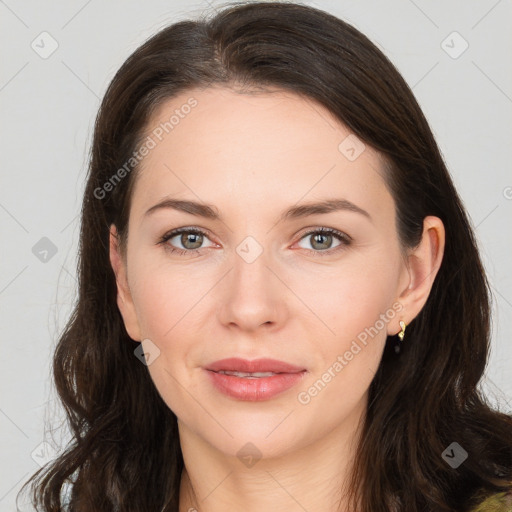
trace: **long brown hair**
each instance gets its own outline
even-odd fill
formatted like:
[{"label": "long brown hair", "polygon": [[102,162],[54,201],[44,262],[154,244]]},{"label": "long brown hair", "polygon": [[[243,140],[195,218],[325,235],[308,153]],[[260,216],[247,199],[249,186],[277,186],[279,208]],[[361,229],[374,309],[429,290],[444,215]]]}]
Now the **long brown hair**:
[{"label": "long brown hair", "polygon": [[[109,260],[109,226],[114,223],[122,237],[126,235],[130,198],[138,166],[131,160],[147,134],[148,120],[158,105],[184,91],[217,84],[247,90],[279,87],[319,102],[363,141],[380,152],[386,160],[385,178],[396,204],[398,237],[403,248],[415,247],[421,238],[423,218],[431,214],[442,219],[447,234],[444,258],[425,307],[407,328],[406,342],[398,357],[391,348],[395,339],[389,336],[380,366],[370,387],[368,408],[351,482],[353,502],[360,512],[466,511],[480,497],[512,487],[512,417],[492,409],[477,387],[486,366],[490,339],[490,293],[472,228],[424,115],[406,82],[379,49],[351,25],[319,9],[290,3],[265,2],[230,5],[214,16],[176,23],[158,32],[129,57],[110,83],[96,119],[89,170],[82,208],[78,274],[79,295],[72,315],[61,336],[53,358],[53,376],[73,437],[69,446],[57,459],[31,476],[33,503],[45,511],[178,511],[180,478],[183,466],[175,416],[155,389],[146,367],[134,356],[135,342],[129,338],[116,304],[116,282]],[[441,455],[455,441],[469,454],[456,470]],[[68,509],[62,505],[63,485],[72,482]]]}]

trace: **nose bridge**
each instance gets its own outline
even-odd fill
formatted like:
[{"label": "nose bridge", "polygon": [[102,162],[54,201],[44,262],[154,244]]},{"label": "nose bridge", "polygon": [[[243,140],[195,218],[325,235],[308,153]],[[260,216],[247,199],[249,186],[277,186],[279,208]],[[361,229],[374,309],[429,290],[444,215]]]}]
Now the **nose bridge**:
[{"label": "nose bridge", "polygon": [[281,308],[284,308],[281,294],[285,291],[282,286],[268,267],[272,267],[270,249],[261,243],[253,236],[246,236],[235,248],[232,258],[232,270],[227,277],[227,281],[221,309],[222,321],[227,324],[234,323],[247,329],[252,329],[269,322],[276,322]]},{"label": "nose bridge", "polygon": [[232,277],[235,287],[240,287],[242,292],[244,292],[243,288],[250,290],[254,293],[269,289],[271,273],[267,267],[271,264],[269,260],[270,252],[268,246],[264,247],[264,242],[262,239],[261,242],[252,235],[247,235],[235,248],[233,259],[233,273]]}]

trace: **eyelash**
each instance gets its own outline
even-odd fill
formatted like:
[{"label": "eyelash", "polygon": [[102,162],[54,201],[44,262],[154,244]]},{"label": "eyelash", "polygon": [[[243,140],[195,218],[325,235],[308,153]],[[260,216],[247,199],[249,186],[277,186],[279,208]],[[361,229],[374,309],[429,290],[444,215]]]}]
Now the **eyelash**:
[{"label": "eyelash", "polygon": [[[318,234],[323,234],[332,235],[341,242],[340,245],[336,246],[335,248],[317,251],[311,250],[315,256],[322,256],[323,254],[327,254],[331,255],[345,248],[351,244],[352,238],[344,233],[332,228],[319,228],[303,234],[299,240],[299,241],[306,237]],[[188,249],[180,249],[172,246],[166,242],[177,235],[185,233],[192,233],[202,235],[208,237],[208,233],[198,228],[179,228],[163,235],[158,242],[158,244],[164,245],[166,250],[172,253],[182,255],[187,255],[199,253],[203,248],[186,250]]]}]

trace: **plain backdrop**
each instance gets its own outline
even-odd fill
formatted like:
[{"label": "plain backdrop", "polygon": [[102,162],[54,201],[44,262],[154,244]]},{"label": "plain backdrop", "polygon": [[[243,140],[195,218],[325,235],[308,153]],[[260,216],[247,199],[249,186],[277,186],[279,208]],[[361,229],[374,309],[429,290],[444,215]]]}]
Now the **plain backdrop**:
[{"label": "plain backdrop", "polygon": [[[120,65],[143,41],[168,24],[220,7],[220,2],[189,2],[173,0],[124,1],[76,0],[68,1],[0,0],[0,91],[1,125],[0,221],[1,233],[0,296],[2,356],[0,360],[0,512],[16,510],[15,497],[22,483],[52,455],[50,448],[66,435],[45,433],[45,422],[57,429],[62,417],[50,377],[51,356],[59,333],[68,318],[76,293],[76,259],[80,206],[94,120],[105,89]],[[323,9],[351,23],[378,45],[397,67],[411,87],[425,113],[472,220],[493,291],[493,334],[491,355],[483,387],[491,400],[505,410],[512,411],[512,324],[511,236],[512,204],[512,67],[510,58],[512,47],[512,2],[508,0],[391,0],[316,1],[303,3]]]}]

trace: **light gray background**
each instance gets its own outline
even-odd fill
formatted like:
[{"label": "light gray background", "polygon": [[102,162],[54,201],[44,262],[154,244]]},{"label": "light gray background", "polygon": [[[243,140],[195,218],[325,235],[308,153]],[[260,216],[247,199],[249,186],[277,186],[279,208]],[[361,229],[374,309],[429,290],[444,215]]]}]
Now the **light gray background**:
[{"label": "light gray background", "polygon": [[[1,143],[0,223],[1,229],[0,301],[2,336],[0,419],[0,511],[16,510],[14,498],[22,483],[51,455],[50,444],[62,442],[60,435],[45,437],[44,420],[57,427],[56,417],[62,417],[49,375],[54,343],[70,312],[76,289],[75,271],[78,234],[78,216],[94,119],[106,87],[120,65],[139,44],[167,24],[196,15],[209,8],[208,2],[189,2],[172,0],[126,1],[75,0],[71,1],[0,0],[0,49],[2,57],[0,73]],[[510,59],[512,47],[512,2],[508,0],[458,0],[328,1],[302,2],[324,9],[351,23],[372,39],[390,58],[410,84],[431,125],[450,170],[474,224],[494,294],[494,320],[491,356],[484,387],[492,401],[508,411],[512,411],[511,276],[512,240],[510,230],[512,211],[512,67]],[[45,236],[57,247],[56,255],[33,254],[33,247]],[[31,46],[32,42],[39,52],[50,50],[51,40],[40,33],[47,31],[58,44],[58,49],[45,60]]]}]

